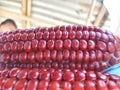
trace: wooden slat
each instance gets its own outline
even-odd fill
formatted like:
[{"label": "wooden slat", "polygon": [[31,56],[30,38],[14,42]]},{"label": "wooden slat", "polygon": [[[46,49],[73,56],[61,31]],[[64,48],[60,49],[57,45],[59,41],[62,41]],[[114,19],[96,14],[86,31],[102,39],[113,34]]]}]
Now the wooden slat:
[{"label": "wooden slat", "polygon": [[86,22],[86,25],[89,25],[90,23],[91,18],[93,14],[95,7],[97,1],[96,0],[92,0],[92,4],[89,12],[88,15]]},{"label": "wooden slat", "polygon": [[40,19],[29,17],[27,17],[27,16],[16,13],[15,13],[5,10],[0,9],[0,14],[9,15],[9,16],[18,18],[23,20],[27,20],[37,25],[48,26],[52,26],[56,24],[49,23],[44,21]]},{"label": "wooden slat", "polygon": [[[31,10],[32,0],[27,0],[27,16],[30,17],[31,15]],[[30,28],[30,23],[31,22],[27,21],[26,26],[26,28]]]},{"label": "wooden slat", "polygon": [[[27,14],[27,0],[22,0],[21,4],[22,2],[22,13],[25,17]],[[28,21],[23,20],[22,23],[23,28],[26,28],[27,22]]]},{"label": "wooden slat", "polygon": [[102,19],[106,12],[107,11],[105,7],[103,6],[105,5],[102,5],[98,14],[98,17],[97,15],[95,22],[94,20],[94,25],[97,26],[99,26],[102,20]]}]

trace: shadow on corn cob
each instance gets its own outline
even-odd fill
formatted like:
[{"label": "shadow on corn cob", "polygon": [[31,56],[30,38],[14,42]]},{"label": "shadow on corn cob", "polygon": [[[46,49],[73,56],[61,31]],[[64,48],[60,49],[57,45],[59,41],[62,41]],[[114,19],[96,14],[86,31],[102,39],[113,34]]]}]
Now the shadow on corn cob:
[{"label": "shadow on corn cob", "polygon": [[26,30],[19,30],[8,32],[2,33],[0,37],[0,69],[1,67],[0,76],[0,89],[5,90],[11,89],[16,90],[120,90],[120,77],[115,75],[112,75],[105,73],[98,72],[120,62],[120,42],[118,38],[116,37],[111,33],[100,28],[92,26],[74,25],[70,25],[66,26],[62,25],[64,26],[48,27],[39,27],[34,29]]}]

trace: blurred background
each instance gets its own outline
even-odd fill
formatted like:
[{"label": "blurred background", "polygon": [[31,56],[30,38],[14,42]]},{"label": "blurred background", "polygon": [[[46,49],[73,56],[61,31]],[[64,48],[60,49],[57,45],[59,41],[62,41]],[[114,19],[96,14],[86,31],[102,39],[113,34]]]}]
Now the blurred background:
[{"label": "blurred background", "polygon": [[107,29],[111,28],[110,27],[110,20],[109,15],[107,11],[102,2],[103,1],[93,0],[0,0],[0,22],[1,22],[8,18],[13,19],[16,23],[19,29],[20,28],[27,28],[39,26],[50,26],[59,25],[76,24],[93,25],[98,26]]}]

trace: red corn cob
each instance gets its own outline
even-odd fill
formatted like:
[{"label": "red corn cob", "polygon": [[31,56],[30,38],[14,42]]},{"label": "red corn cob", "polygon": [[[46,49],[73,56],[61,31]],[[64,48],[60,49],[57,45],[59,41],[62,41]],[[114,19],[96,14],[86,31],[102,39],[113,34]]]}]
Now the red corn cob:
[{"label": "red corn cob", "polygon": [[[84,26],[80,25],[76,26],[75,25],[71,26],[69,25],[67,26],[59,26],[47,28],[43,27],[32,29],[28,31],[26,30],[21,30],[5,33],[3,33],[0,39],[0,52],[2,56],[1,61],[2,62],[27,62],[41,62],[45,60],[47,61],[54,60],[62,61],[67,59],[68,60],[77,62],[88,63],[96,61],[100,62],[105,61],[109,64],[113,65],[114,64],[119,62],[119,58],[112,54],[116,54],[116,52],[118,52],[120,45],[118,44],[119,42],[115,36],[108,32],[96,27]],[[28,52],[33,52],[32,57],[34,59],[30,60],[28,59],[32,58],[29,56],[32,55]],[[67,54],[69,56],[65,56],[65,52],[64,51],[66,48]],[[15,58],[16,55],[20,56],[19,57],[19,60],[17,57]],[[115,60],[115,61],[111,59],[110,58],[116,59]],[[38,52],[42,52],[42,54],[40,53],[35,53]],[[21,56],[21,55],[24,55],[22,59]],[[56,52],[55,52],[51,50],[56,50]]]},{"label": "red corn cob", "polygon": [[[18,88],[19,89],[24,88],[24,90],[40,90],[36,88],[42,88],[40,89],[48,88],[45,90],[51,90],[64,89],[68,90],[73,88],[73,90],[79,90],[81,88],[83,90],[102,90],[100,89],[107,90],[120,90],[119,85],[120,87],[119,80],[120,82],[120,77],[116,75],[108,74],[107,73],[103,74],[99,72],[90,71],[86,72],[85,70],[77,70],[72,71],[69,69],[53,69],[53,72],[50,72],[50,69],[42,69],[34,68],[29,70],[25,69],[22,69],[17,68],[9,70],[8,76],[1,76],[1,77],[0,80],[1,88],[5,90],[11,88],[11,89],[15,88],[15,90]],[[23,75],[23,77],[18,76],[21,75],[19,74]],[[1,72],[1,75],[2,75],[3,72]],[[25,78],[24,75],[27,76]],[[26,75],[24,73],[26,72]],[[43,87],[41,86],[42,84],[43,86]],[[15,75],[16,73],[16,77]],[[4,83],[3,81],[4,79]],[[46,85],[43,85],[44,84]]]},{"label": "red corn cob", "polygon": [[105,31],[100,28],[91,26],[75,25],[70,25],[66,26],[62,25],[64,26],[48,27],[50,28],[44,27],[39,27],[34,29],[26,30],[19,30],[2,33],[0,37],[0,89],[3,90],[9,90],[7,89],[16,90],[120,90],[120,77],[116,75],[105,73],[103,73],[97,72],[104,69],[110,66],[120,62],[120,40],[112,34],[107,31]]},{"label": "red corn cob", "polygon": [[12,68],[14,69],[9,69],[1,70],[0,72],[0,76],[6,78],[11,78],[22,79],[26,79],[30,80],[33,79],[48,80],[55,80],[62,81],[60,80],[69,81],[73,81],[78,80],[76,81],[92,80],[97,80],[97,79],[106,81],[109,80],[120,80],[120,77],[119,76],[106,73],[102,73],[94,71],[89,71],[74,69],[75,70],[67,69],[61,69],[45,68],[38,68],[26,69],[16,68]]},{"label": "red corn cob", "polygon": [[9,68],[7,69],[12,68],[16,68],[14,67],[23,68],[44,68],[42,67],[47,68],[53,68],[57,69],[58,67],[58,69],[69,68],[73,70],[74,69],[80,69],[78,70],[83,69],[88,71],[91,70],[96,71],[100,71],[110,66],[106,61],[101,62],[93,61],[95,62],[85,63],[86,62],[82,63],[72,62],[68,60],[60,62],[55,61],[53,62],[49,61],[42,63],[35,63],[34,60],[28,63],[0,63],[0,67],[2,70],[6,68]]}]

